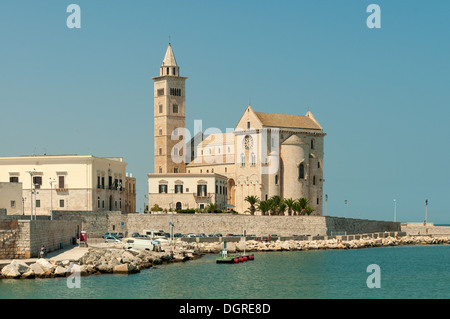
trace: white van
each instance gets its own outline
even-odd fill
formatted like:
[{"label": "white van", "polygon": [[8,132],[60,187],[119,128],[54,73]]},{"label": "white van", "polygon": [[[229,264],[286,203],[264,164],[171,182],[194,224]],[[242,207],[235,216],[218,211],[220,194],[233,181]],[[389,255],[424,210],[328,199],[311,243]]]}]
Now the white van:
[{"label": "white van", "polygon": [[142,249],[152,251],[154,250],[154,244],[153,244],[151,239],[141,238],[128,238],[124,239],[124,248],[127,249],[131,249],[129,248],[136,249]]}]

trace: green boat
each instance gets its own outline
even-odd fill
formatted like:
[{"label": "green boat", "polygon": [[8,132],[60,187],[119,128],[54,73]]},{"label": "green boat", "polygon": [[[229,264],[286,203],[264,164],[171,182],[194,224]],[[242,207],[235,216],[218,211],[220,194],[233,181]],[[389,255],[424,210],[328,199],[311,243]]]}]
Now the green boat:
[{"label": "green boat", "polygon": [[246,254],[245,251],[245,236],[244,239],[244,254],[228,254],[228,252],[226,248],[226,239],[224,239],[224,246],[223,250],[219,253],[219,257],[217,258],[216,259],[216,263],[227,263],[234,264],[251,260],[254,260],[254,255],[252,254]]}]

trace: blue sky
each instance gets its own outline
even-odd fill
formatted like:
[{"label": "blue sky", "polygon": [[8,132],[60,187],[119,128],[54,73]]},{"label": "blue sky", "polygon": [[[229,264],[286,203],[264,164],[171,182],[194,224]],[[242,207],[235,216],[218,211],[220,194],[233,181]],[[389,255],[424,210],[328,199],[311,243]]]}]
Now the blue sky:
[{"label": "blue sky", "polygon": [[[425,198],[429,198],[428,221],[450,224],[449,190],[450,86],[450,24],[448,20],[450,1],[255,1],[149,1],[71,0],[22,1],[2,0],[0,6],[0,156],[40,154],[91,154],[97,156],[123,156],[138,184],[137,206],[143,207],[147,185],[146,174],[153,171],[153,77],[158,75],[170,36],[181,74],[188,77],[186,90],[187,128],[192,130],[194,120],[203,119],[203,128],[217,127],[223,130],[235,126],[250,99],[254,111],[304,115],[309,109],[325,129],[324,193],[328,194],[328,215],[345,216],[344,200],[348,200],[347,217],[392,220],[394,209],[393,199],[397,199],[397,220],[421,222],[425,216]],[[67,5],[77,3],[81,9],[81,29],[70,29],[66,27]],[[381,29],[368,29],[366,7],[373,2],[381,7]]]}]

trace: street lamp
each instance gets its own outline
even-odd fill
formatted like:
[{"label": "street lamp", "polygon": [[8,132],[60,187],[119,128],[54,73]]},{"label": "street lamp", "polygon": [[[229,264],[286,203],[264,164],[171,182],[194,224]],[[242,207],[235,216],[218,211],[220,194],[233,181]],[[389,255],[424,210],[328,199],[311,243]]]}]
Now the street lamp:
[{"label": "street lamp", "polygon": [[347,207],[347,200],[345,200],[345,217],[346,219]]},{"label": "street lamp", "polygon": [[425,200],[426,207],[425,214],[426,212],[425,217],[425,224],[427,224],[427,213],[428,199]]},{"label": "street lamp", "polygon": [[50,209],[51,215],[51,220],[53,220],[53,202],[52,198],[53,190],[52,192],[53,187],[52,186],[55,181],[56,183],[56,180],[50,178],[50,183],[49,181],[51,188],[51,211]]},{"label": "street lamp", "polygon": [[171,189],[172,193],[172,200],[171,219],[171,223],[169,224],[170,232],[170,238],[171,254],[172,259],[173,257],[174,250],[173,247],[173,229],[174,225],[173,223],[174,205],[174,193],[175,189]]},{"label": "street lamp", "polygon": [[327,216],[327,206],[328,196],[329,195],[325,194],[325,198],[326,208],[326,212],[325,216]]},{"label": "street lamp", "polygon": [[35,171],[35,169],[32,170],[34,171],[25,171],[30,174],[31,183],[30,190],[30,220],[32,220],[33,210],[33,174]]},{"label": "street lamp", "polygon": [[394,222],[396,222],[396,199],[392,200],[394,201]]}]

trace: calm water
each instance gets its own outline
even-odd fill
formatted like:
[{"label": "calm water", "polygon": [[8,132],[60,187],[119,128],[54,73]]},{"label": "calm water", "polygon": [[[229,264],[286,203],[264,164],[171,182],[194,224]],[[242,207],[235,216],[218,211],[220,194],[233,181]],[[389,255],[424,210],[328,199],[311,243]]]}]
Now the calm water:
[{"label": "calm water", "polygon": [[[67,288],[66,279],[4,280],[0,280],[0,298],[164,298],[203,298],[214,299],[243,298],[247,299],[260,298],[294,299],[305,298],[450,298],[450,246],[403,246],[395,247],[352,250],[342,250],[256,253],[254,261],[237,264],[215,264],[215,256],[209,256],[193,261],[160,266],[155,269],[148,269],[133,275],[100,275],[81,278],[81,288]],[[381,274],[381,288],[369,289],[365,283],[369,275],[366,271],[369,264],[376,264],[380,266]]]}]

